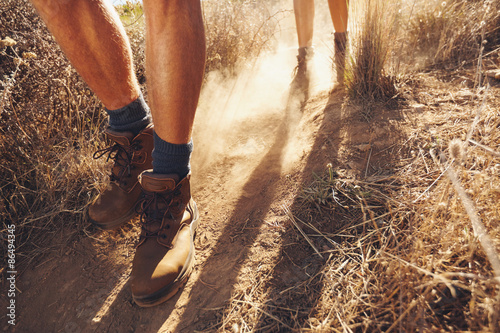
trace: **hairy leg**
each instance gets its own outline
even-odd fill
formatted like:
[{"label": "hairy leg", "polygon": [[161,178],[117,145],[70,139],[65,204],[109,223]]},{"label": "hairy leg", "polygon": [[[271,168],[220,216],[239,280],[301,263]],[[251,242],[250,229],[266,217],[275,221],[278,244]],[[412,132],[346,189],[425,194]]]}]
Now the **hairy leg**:
[{"label": "hairy leg", "polygon": [[128,39],[117,13],[112,6],[109,1],[99,0],[79,0],[75,1],[63,0],[31,0],[40,15],[72,64],[83,78],[104,104],[106,108],[111,110],[121,108],[138,98],[140,91],[133,68],[132,55]]},{"label": "hairy leg", "polygon": [[335,32],[339,33],[347,31],[348,17],[348,5],[349,0],[328,0],[329,7],[332,20],[334,26]]},{"label": "hairy leg", "polygon": [[200,0],[144,0],[144,7],[146,18],[146,65],[148,84],[148,93],[156,134],[163,140],[173,144],[185,144],[191,141],[192,128],[204,74],[205,60],[205,39]]},{"label": "hairy leg", "polygon": [[299,48],[304,47],[308,47],[312,46],[314,23],[315,10],[314,5],[314,0],[294,0],[293,4],[296,23],[297,32],[298,36]]}]

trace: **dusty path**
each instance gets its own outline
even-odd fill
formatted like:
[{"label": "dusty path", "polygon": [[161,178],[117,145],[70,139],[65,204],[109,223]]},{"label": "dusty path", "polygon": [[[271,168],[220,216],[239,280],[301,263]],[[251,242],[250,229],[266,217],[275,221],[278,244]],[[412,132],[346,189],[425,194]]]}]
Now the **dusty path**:
[{"label": "dusty path", "polygon": [[[16,332],[42,331],[47,332],[177,332],[214,331],[223,326],[224,318],[230,318],[235,304],[243,305],[251,299],[267,300],[288,306],[298,300],[283,292],[297,287],[322,263],[291,229],[284,208],[294,205],[299,187],[310,178],[313,170],[323,171],[327,162],[343,165],[353,173],[362,173],[366,164],[366,152],[353,153],[355,146],[371,141],[374,133],[368,124],[342,107],[343,95],[318,88],[315,94],[301,110],[296,104],[286,104],[287,86],[274,84],[274,89],[280,90],[281,102],[263,105],[264,100],[254,105],[241,100],[233,106],[228,98],[219,109],[214,99],[210,109],[200,105],[195,140],[199,153],[193,157],[193,195],[201,210],[201,222],[196,240],[197,262],[193,273],[184,289],[168,302],[155,308],[143,309],[133,304],[128,284],[135,241],[139,231],[136,221],[116,231],[105,232],[89,228],[88,235],[44,258],[24,273],[19,282],[20,302]],[[298,290],[294,297],[305,298],[299,302],[313,308],[321,295]],[[254,318],[257,326],[266,327],[266,315]],[[234,112],[240,105],[246,105],[246,112]],[[252,83],[243,82],[244,91],[251,88]],[[234,93],[239,83],[235,83],[231,88]]]}]

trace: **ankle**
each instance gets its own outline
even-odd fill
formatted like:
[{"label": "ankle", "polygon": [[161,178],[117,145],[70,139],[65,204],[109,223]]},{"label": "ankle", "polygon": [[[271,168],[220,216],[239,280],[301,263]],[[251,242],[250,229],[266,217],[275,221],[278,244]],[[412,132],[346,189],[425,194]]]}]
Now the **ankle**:
[{"label": "ankle", "polygon": [[136,136],[151,123],[151,116],[149,108],[144,99],[142,93],[141,93],[138,98],[124,107],[114,110],[105,109],[109,116],[109,127],[113,130],[122,132],[127,131],[132,132]]},{"label": "ankle", "polygon": [[297,58],[299,62],[306,61],[310,60],[313,56],[314,54],[314,47],[312,46],[308,46],[304,47],[299,47],[298,50],[298,54]]},{"label": "ankle", "polygon": [[186,144],[173,144],[163,140],[154,132],[154,149],[152,154],[153,160],[153,172],[159,174],[177,174],[182,179],[190,172],[190,159],[193,148],[193,142],[191,141]]}]

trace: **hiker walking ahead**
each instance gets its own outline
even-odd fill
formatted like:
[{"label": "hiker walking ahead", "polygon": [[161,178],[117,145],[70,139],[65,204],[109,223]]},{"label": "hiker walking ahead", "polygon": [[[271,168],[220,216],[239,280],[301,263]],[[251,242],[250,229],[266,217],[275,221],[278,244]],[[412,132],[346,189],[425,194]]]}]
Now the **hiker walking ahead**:
[{"label": "hiker walking ahead", "polygon": [[[308,91],[309,79],[308,63],[314,54],[313,43],[313,32],[315,11],[314,0],[294,0],[294,11],[299,45],[297,58],[298,63],[294,80],[292,87],[301,91]],[[349,0],[328,0],[329,9],[334,28],[334,59],[337,81],[338,86],[343,84],[346,52],[347,36],[348,10],[348,4]]]}]

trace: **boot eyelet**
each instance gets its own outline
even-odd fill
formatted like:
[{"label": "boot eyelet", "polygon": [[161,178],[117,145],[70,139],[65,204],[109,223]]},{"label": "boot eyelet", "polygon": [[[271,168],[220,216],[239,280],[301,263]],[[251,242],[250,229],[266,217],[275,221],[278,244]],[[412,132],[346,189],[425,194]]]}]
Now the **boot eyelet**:
[{"label": "boot eyelet", "polygon": [[162,239],[166,239],[167,237],[167,235],[163,234],[160,236]]},{"label": "boot eyelet", "polygon": [[168,223],[165,227],[167,230],[170,229],[170,225]]}]

